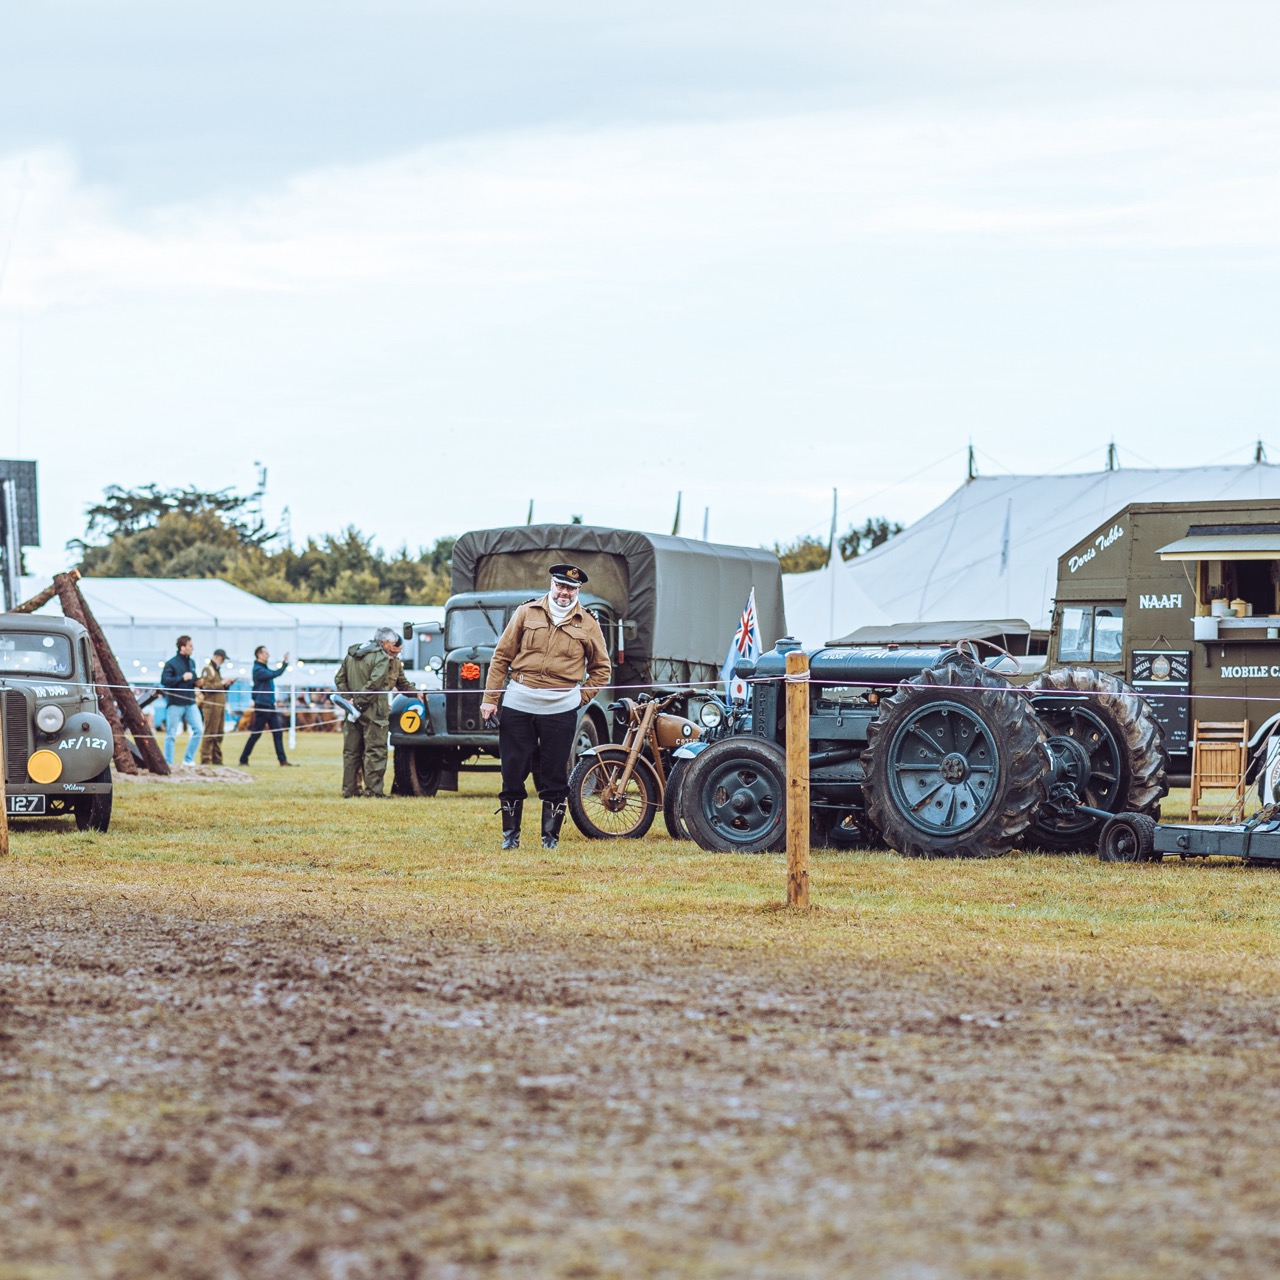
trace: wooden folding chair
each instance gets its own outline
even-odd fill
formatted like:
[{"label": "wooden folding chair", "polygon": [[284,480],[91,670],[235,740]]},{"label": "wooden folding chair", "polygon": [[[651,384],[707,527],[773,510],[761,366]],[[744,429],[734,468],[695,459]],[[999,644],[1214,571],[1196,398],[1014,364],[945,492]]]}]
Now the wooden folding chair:
[{"label": "wooden folding chair", "polygon": [[[1233,722],[1194,721],[1192,746],[1192,765],[1189,802],[1190,822],[1235,820],[1243,816],[1249,732],[1249,720]],[[1215,799],[1205,799],[1207,790],[1215,793]],[[1230,793],[1225,799],[1222,792]]]}]

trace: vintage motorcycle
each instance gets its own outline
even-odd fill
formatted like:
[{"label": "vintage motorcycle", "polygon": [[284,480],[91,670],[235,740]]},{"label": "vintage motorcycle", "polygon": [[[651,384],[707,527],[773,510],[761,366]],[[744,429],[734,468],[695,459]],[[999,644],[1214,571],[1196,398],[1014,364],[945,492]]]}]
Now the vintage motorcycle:
[{"label": "vintage motorcycle", "polygon": [[664,807],[664,797],[671,771],[673,754],[680,748],[698,740],[704,730],[691,719],[671,712],[667,709],[688,695],[684,690],[659,697],[642,694],[636,699],[623,698],[609,706],[616,723],[625,719],[627,727],[622,743],[592,747],[581,755],[569,778],[568,808],[575,825],[588,838],[642,837],[649,829],[657,812]]}]

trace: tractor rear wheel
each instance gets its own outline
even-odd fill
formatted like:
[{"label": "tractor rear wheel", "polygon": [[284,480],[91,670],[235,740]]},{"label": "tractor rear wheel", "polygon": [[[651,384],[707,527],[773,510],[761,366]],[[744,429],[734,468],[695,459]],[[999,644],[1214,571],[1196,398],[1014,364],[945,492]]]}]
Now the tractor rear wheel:
[{"label": "tractor rear wheel", "polygon": [[[1130,686],[1116,676],[1090,668],[1060,668],[1040,675],[1027,686],[1035,713],[1049,737],[1050,750],[1058,738],[1081,760],[1087,758],[1087,775],[1076,784],[1077,797],[1086,805],[1114,814],[1124,812],[1158,819],[1161,799],[1167,794],[1167,761],[1161,729],[1146,701]],[[1054,851],[1094,850],[1105,819],[1085,814],[1056,812],[1046,805],[1037,811],[1022,843],[1028,847]]]},{"label": "tractor rear wheel", "polygon": [[868,729],[868,746],[863,755],[867,817],[894,850],[915,857],[995,857],[1007,853],[1026,829],[1041,798],[1048,760],[1041,748],[1045,736],[1024,695],[1004,679],[967,660],[930,668],[902,683],[893,696],[881,702],[879,713]]}]

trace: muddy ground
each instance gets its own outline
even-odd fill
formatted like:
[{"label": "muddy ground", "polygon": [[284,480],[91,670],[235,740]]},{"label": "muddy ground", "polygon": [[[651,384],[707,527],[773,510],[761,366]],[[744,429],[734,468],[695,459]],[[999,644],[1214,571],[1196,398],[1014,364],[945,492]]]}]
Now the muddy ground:
[{"label": "muddy ground", "polygon": [[936,961],[885,969],[827,960],[800,973],[794,960],[586,940],[571,946],[373,924],[357,935],[320,916],[222,920],[111,894],[9,891],[0,918],[0,1194],[5,1218],[0,1276],[364,1277],[539,1276],[1267,1276],[1280,1272],[1280,1080],[1276,1008],[1248,991],[1147,991],[1138,977],[1070,963],[1014,972],[992,961],[960,973]]}]

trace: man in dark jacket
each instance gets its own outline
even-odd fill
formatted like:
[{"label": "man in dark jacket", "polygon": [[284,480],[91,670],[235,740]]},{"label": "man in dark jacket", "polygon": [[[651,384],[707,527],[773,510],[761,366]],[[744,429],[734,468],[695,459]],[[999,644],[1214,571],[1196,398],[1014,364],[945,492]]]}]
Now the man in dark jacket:
[{"label": "man in dark jacket", "polygon": [[276,708],[274,682],[288,667],[289,655],[286,651],[280,665],[273,669],[268,666],[269,652],[265,646],[260,646],[255,652],[252,670],[252,700],[254,708],[253,730],[238,761],[242,767],[248,765],[250,755],[265,729],[270,729],[278,761],[281,766],[291,766],[285,755],[283,736],[284,717]]},{"label": "man in dark jacket", "polygon": [[167,764],[173,765],[177,738],[184,723],[190,728],[190,737],[183,763],[188,766],[194,763],[202,734],[202,719],[196,706],[196,668],[192,658],[193,642],[190,636],[182,635],[177,638],[177,652],[165,664],[161,677],[166,699],[164,755]]}]

